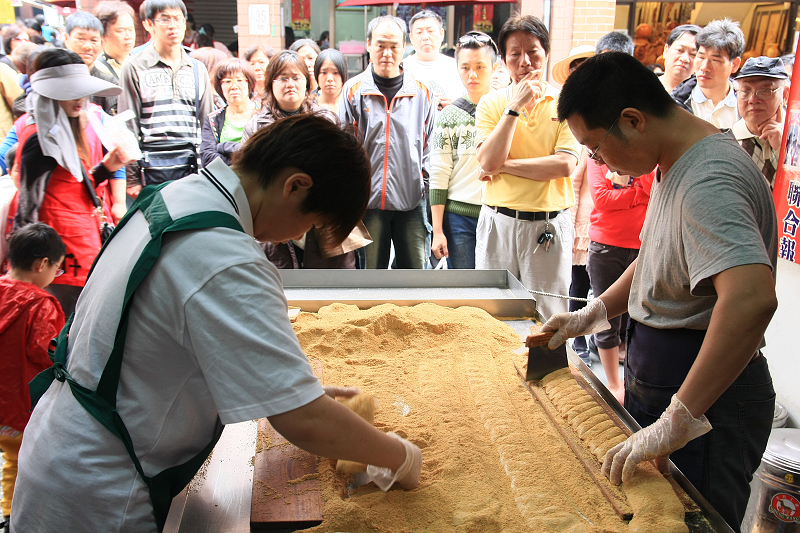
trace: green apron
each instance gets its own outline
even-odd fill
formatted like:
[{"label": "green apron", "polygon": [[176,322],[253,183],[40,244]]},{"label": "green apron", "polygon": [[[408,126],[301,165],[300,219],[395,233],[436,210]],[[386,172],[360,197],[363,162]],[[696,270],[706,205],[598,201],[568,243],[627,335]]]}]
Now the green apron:
[{"label": "green apron", "polygon": [[170,216],[160,190],[165,185],[145,187],[136,201],[104,245],[93,264],[89,277],[108,244],[136,211],[141,211],[149,224],[151,240],[144,248],[131,272],[124,297],[120,321],[116,333],[113,348],[95,391],[82,386],[71,377],[66,368],[67,342],[74,315],[70,317],[56,340],[56,348],[51,354],[53,366],[37,375],[30,383],[30,392],[33,408],[55,379],[61,382],[67,382],[74,397],[92,416],[123,442],[137,471],[149,489],[158,531],[162,531],[167,517],[172,499],[189,483],[211,452],[221,434],[223,426],[219,421],[213,439],[200,453],[183,464],[169,468],[152,477],[146,476],[136,455],[130,435],[116,408],[117,389],[119,382],[131,303],[135,292],[160,255],[163,236],[167,232],[187,231],[221,227],[244,231],[235,216],[219,211],[210,211],[197,213],[173,220]]}]

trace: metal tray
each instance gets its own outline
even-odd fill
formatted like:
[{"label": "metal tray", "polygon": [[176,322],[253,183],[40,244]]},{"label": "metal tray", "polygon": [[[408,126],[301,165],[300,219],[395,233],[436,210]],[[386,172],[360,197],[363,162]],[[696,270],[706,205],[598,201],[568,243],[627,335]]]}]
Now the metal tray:
[{"label": "metal tray", "polygon": [[[289,304],[310,312],[316,312],[321,307],[335,303],[353,304],[363,309],[386,303],[407,306],[427,302],[449,307],[471,306],[483,309],[507,323],[524,339],[534,323],[542,321],[534,298],[517,279],[506,270],[445,270],[439,271],[399,270],[282,270],[281,275]],[[250,460],[254,451],[256,428],[255,421],[227,426],[210,459],[205,475],[198,474],[188,488],[175,497],[164,529],[164,533],[248,532],[253,473],[253,467]],[[729,526],[674,465],[670,464],[674,478],[704,512],[705,520],[687,524],[692,533],[734,533]],[[641,428],[604,385],[572,350],[567,349],[570,361],[632,432]]]},{"label": "metal tray", "polygon": [[310,312],[317,312],[321,307],[335,303],[352,304],[364,309],[389,302],[401,306],[412,306],[420,303],[429,302],[448,307],[470,306],[480,308],[497,317],[528,317],[541,320],[536,305],[536,300],[524,286],[506,270],[282,270],[281,275],[289,304]]}]

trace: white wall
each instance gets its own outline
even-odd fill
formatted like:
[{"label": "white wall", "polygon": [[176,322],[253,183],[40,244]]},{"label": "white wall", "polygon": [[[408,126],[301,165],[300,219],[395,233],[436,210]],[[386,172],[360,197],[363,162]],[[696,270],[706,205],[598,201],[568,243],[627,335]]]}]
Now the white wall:
[{"label": "white wall", "polygon": [[764,353],[768,360],[777,397],[777,401],[786,407],[789,413],[789,427],[800,427],[800,356],[800,320],[800,265],[778,258],[777,281],[777,294],[780,305],[765,334],[766,345]]}]

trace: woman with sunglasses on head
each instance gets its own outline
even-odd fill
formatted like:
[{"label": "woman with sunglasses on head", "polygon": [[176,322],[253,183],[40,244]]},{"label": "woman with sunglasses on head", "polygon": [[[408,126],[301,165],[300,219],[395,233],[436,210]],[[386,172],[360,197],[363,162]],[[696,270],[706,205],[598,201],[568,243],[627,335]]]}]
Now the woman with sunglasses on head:
[{"label": "woman with sunglasses on head", "polygon": [[343,85],[348,79],[348,75],[346,61],[342,53],[333,48],[329,48],[322,51],[316,60],[314,67],[314,76],[319,87],[319,93],[316,100],[318,105],[334,113],[337,113]]},{"label": "woman with sunglasses on head", "polygon": [[230,164],[231,155],[239,149],[244,128],[252,117],[255,107],[251,99],[255,92],[255,74],[247,61],[237,58],[229,58],[219,63],[212,74],[212,81],[216,92],[227,105],[209,114],[203,126],[200,154],[203,167],[208,166],[214,159],[221,158],[226,164]]},{"label": "woman with sunglasses on head", "polygon": [[[334,123],[339,123],[336,115],[321,107],[308,98],[310,77],[304,60],[294,51],[287,50],[279,53],[270,63],[266,72],[265,91],[260,112],[245,126],[242,138],[243,144],[259,130],[285,117],[306,113],[320,114]],[[278,244],[264,243],[264,250],[271,262],[279,268],[293,269],[306,268],[356,268],[355,252],[351,251],[328,258],[324,257],[319,245],[322,240],[318,235],[319,229],[312,229],[301,239]]]},{"label": "woman with sunglasses on head", "polygon": [[101,247],[100,225],[96,187],[107,180],[124,179],[124,167],[129,159],[119,147],[105,154],[101,143],[88,120],[89,112],[102,118],[102,109],[86,101],[90,95],[115,96],[122,92],[118,86],[91,76],[83,60],[75,52],[54,48],[41,52],[34,62],[34,73],[31,77],[32,90],[27,99],[29,119],[19,136],[16,164],[20,170],[19,201],[15,217],[15,228],[37,221],[46,223],[60,234],[67,248],[63,275],[46,289],[60,301],[66,317],[72,313],[93,262]]},{"label": "woman with sunglasses on head", "polygon": [[482,183],[478,180],[480,169],[476,154],[475,140],[476,136],[475,115],[477,104],[483,96],[491,90],[491,78],[496,65],[497,51],[496,46],[489,36],[481,32],[469,32],[460,38],[456,46],[455,57],[460,77],[467,92],[466,96],[457,99],[437,116],[433,137],[430,168],[430,199],[433,231],[431,251],[437,259],[447,258],[448,268],[475,269],[476,229],[482,203]]}]

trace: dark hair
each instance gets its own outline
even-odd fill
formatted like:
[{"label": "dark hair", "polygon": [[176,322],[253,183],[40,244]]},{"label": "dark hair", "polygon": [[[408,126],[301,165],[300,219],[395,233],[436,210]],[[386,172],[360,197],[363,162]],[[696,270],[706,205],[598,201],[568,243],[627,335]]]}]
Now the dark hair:
[{"label": "dark hair", "polygon": [[[563,121],[574,115],[579,115],[585,123],[587,129],[610,129],[624,108],[633,108],[657,117],[665,117],[678,106],[666,91],[656,75],[631,55],[618,52],[609,52],[589,58],[569,76],[561,90],[558,102],[558,120]],[[619,130],[617,126],[611,130],[619,137]]]},{"label": "dark hair", "polygon": [[730,62],[744,54],[745,40],[743,33],[740,28],[738,23],[726,18],[710,21],[706,26],[699,31],[696,37],[698,50],[701,46],[710,50],[724,51],[727,55]]},{"label": "dark hair", "polygon": [[42,28],[40,23],[34,18],[29,18],[24,20],[25,27],[34,31],[41,35],[42,33]]},{"label": "dark hair", "polygon": [[320,36],[320,42],[325,40],[328,39],[329,39],[329,32],[330,31],[326,30],[322,32]]},{"label": "dark hair", "polygon": [[40,34],[31,29],[27,29],[27,34],[28,32],[30,42],[37,45],[43,45],[48,44],[48,41]]},{"label": "dark hair", "polygon": [[319,47],[316,42],[310,39],[300,39],[292,43],[288,50],[298,52],[299,49],[305,46],[310,46],[318,55],[321,51]]},{"label": "dark hair", "polygon": [[104,29],[104,33],[108,32],[109,26],[115,23],[120,15],[124,14],[128,14],[134,23],[136,19],[134,11],[132,7],[127,2],[118,0],[104,0],[97,4],[93,12],[94,16],[100,21]]},{"label": "dark hair", "polygon": [[246,61],[250,61],[253,55],[260,51],[270,60],[275,55],[275,51],[270,45],[266,44],[255,44],[248,47],[244,52],[242,56]]},{"label": "dark hair", "polygon": [[536,37],[539,41],[547,56],[550,52],[550,38],[548,30],[540,19],[532,15],[523,15],[517,14],[506,21],[501,28],[498,37],[498,47],[502,57],[505,61],[506,55],[506,45],[508,37],[512,34],[518,32],[528,33]]},{"label": "dark hair", "polygon": [[17,38],[21,32],[25,32],[26,34],[25,29],[20,26],[15,24],[12,24],[7,26],[6,32],[3,38],[3,44],[5,52],[7,55],[11,54],[12,50],[11,44],[13,40]]},{"label": "dark hair", "polygon": [[98,31],[101,37],[104,35],[104,26],[98,18],[88,12],[79,10],[67,17],[65,21],[65,27],[68,37],[76,29],[82,29],[90,31]]},{"label": "dark hair", "polygon": [[14,168],[15,164],[16,154],[18,146],[18,142],[9,148],[9,149],[6,153],[5,157],[5,161],[8,175],[9,173],[10,175]]},{"label": "dark hair", "polygon": [[[54,47],[45,49],[36,56],[33,62],[33,72],[48,68],[73,64],[85,64],[78,54],[69,50]],[[89,153],[84,131],[80,124],[80,117],[69,117],[69,120],[80,158],[90,167]]]},{"label": "dark hair", "polygon": [[385,16],[380,16],[373,19],[369,22],[366,39],[370,43],[372,39],[372,34],[379,25],[384,22],[392,22],[398,26],[402,34],[402,43],[404,46],[408,39],[408,30],[405,21],[401,18],[389,15],[383,15]]},{"label": "dark hair", "polygon": [[187,17],[187,12],[185,4],[182,0],[145,0],[142,5],[140,12],[144,11],[145,19],[143,20],[154,20],[157,15],[162,12],[169,9],[179,9],[182,13],[184,17]]},{"label": "dark hair", "polygon": [[343,84],[349,79],[346,61],[343,55],[339,50],[333,48],[329,48],[322,51],[317,57],[314,67],[314,77],[319,85],[319,79],[320,71],[325,60],[330,60],[334,65],[338,71],[342,79]]},{"label": "dark hair", "polygon": [[192,13],[187,13],[186,18],[186,22],[191,28],[194,32],[197,29],[196,26],[194,18]]},{"label": "dark hair", "polygon": [[365,214],[370,194],[371,165],[365,150],[355,136],[321,114],[308,113],[281,119],[257,131],[232,157],[232,165],[256,176],[261,187],[266,190],[286,169],[295,168],[311,176],[313,184],[300,208],[304,213],[317,213],[326,218],[328,222],[320,233],[325,236],[326,244],[340,244]]},{"label": "dark hair", "polygon": [[204,48],[213,47],[214,45],[213,37],[207,34],[203,33],[203,27],[197,32],[196,37],[196,44],[197,48]]},{"label": "dark hair", "polygon": [[240,71],[248,81],[248,90],[247,94],[250,99],[255,95],[256,82],[255,73],[250,65],[246,60],[239,58],[227,58],[217,64],[212,74],[212,80],[215,91],[225,101],[221,85],[222,80]]},{"label": "dark hair", "polygon": [[[288,50],[283,50],[271,60],[265,72],[264,86],[265,90],[262,99],[262,105],[267,106],[275,117],[281,117],[280,108],[273,94],[272,87],[274,81],[285,67],[293,64],[301,73],[305,77],[306,83],[306,96],[308,96],[311,85],[307,66],[304,60],[298,55],[296,51]],[[301,112],[306,112],[310,111],[311,105],[307,98],[300,107]]]},{"label": "dark hair", "polygon": [[634,43],[630,36],[616,31],[612,31],[599,38],[596,44],[596,54],[600,54],[605,50],[625,53],[630,55],[634,55]]},{"label": "dark hair", "polygon": [[667,46],[670,46],[684,34],[688,33],[694,36],[696,36],[701,29],[701,27],[696,25],[690,24],[684,24],[676,27],[672,30],[667,38],[666,43]]},{"label": "dark hair", "polygon": [[443,29],[443,21],[440,15],[431,10],[425,9],[413,15],[409,22],[409,30],[412,30],[415,22],[422,19],[426,19],[431,18],[436,20],[440,28]]},{"label": "dark hair", "polygon": [[[487,49],[491,60],[489,64],[493,65],[497,61],[498,55],[496,45],[489,35],[478,31],[470,31],[460,38],[456,44],[454,56],[457,59],[459,52],[464,49],[473,49],[478,50],[483,49]],[[473,37],[467,40],[466,37]]]},{"label": "dark hair", "polygon": [[66,255],[66,248],[64,242],[55,230],[46,224],[38,222],[20,228],[13,232],[8,243],[8,259],[12,268],[30,271],[35,260],[45,258],[54,265]]}]

